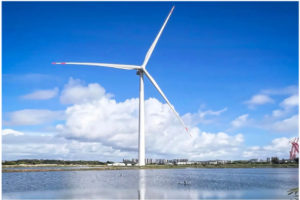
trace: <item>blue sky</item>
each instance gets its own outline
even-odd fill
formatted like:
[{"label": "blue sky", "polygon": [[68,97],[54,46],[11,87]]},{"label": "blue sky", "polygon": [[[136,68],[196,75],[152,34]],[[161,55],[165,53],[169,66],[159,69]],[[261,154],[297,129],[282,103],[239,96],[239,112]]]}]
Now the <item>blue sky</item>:
[{"label": "blue sky", "polygon": [[[29,145],[30,142],[10,143],[10,137],[22,137],[33,135],[39,140],[46,140],[41,135],[63,139],[65,143],[75,142],[87,144],[92,138],[99,137],[96,144],[115,150],[116,160],[128,156],[135,157],[134,151],[130,152],[114,143],[115,139],[102,137],[100,131],[92,136],[78,136],[69,127],[74,116],[67,113],[67,109],[92,102],[79,102],[63,100],[73,87],[79,88],[94,101],[100,91],[98,87],[88,88],[89,84],[94,83],[113,96],[104,98],[112,99],[119,103],[138,97],[138,78],[133,71],[91,67],[50,65],[53,61],[95,62],[133,64],[140,65],[142,61],[171,7],[175,4],[175,9],[156,47],[147,67],[181,116],[188,121],[188,114],[193,115],[190,126],[197,128],[196,134],[203,136],[205,131],[218,139],[218,133],[223,132],[229,137],[234,137],[238,134],[242,135],[243,141],[237,144],[240,154],[224,149],[228,158],[239,159],[251,151],[253,157],[260,154],[252,147],[259,147],[261,151],[269,151],[266,156],[277,155],[286,157],[288,148],[275,150],[279,139],[287,141],[298,134],[298,104],[294,101],[298,99],[298,2],[178,2],[174,3],[164,2],[136,2],[124,3],[102,2],[3,2],[3,25],[2,29],[3,45],[2,63],[3,93],[3,128],[21,132],[23,135],[8,134],[4,136],[3,145],[4,159],[39,157],[56,157],[46,150],[40,154],[28,153],[5,151],[5,145]],[[145,99],[154,98],[163,104],[163,100],[147,79],[145,83]],[[161,156],[176,157],[176,151],[166,151],[161,155],[158,147],[148,148],[149,156]],[[25,111],[29,118],[37,113],[43,120],[32,123],[23,119],[18,111]],[[185,156],[197,159],[208,159],[197,155],[201,149],[190,151]],[[94,158],[105,159],[96,153],[91,153],[90,159]],[[200,140],[194,140],[191,145],[194,150]],[[71,159],[72,150],[67,152],[64,158]],[[166,133],[172,134],[167,127],[172,125],[165,122]],[[45,92],[32,95],[36,90]],[[129,142],[133,149],[137,145]],[[47,93],[46,97],[36,97]],[[275,116],[275,110],[281,113]]]}]

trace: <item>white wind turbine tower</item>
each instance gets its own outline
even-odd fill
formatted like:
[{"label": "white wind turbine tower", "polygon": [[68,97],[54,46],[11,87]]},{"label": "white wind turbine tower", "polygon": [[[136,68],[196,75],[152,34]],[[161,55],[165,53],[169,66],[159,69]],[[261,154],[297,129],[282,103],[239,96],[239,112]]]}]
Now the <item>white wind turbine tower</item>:
[{"label": "white wind turbine tower", "polygon": [[188,129],[165,95],[159,86],[154,79],[149,73],[146,69],[146,66],[157,43],[170,17],[174,9],[174,6],[173,6],[164,23],[159,32],[148,51],[145,57],[143,64],[139,66],[135,65],[114,64],[100,63],[96,63],[74,62],[54,62],[51,64],[61,64],[80,65],[95,66],[115,68],[121,69],[132,70],[137,70],[137,75],[141,76],[140,77],[140,85],[139,108],[139,136],[138,140],[139,144],[139,166],[144,166],[145,164],[145,145],[144,122],[144,74],[148,77],[151,82],[161,95],[170,107],[187,132],[188,132]]}]

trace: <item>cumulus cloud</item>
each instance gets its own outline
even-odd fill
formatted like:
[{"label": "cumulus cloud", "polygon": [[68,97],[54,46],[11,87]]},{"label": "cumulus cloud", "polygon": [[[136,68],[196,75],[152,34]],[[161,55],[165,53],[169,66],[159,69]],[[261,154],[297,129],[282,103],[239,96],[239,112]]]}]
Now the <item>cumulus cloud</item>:
[{"label": "cumulus cloud", "polygon": [[274,100],[267,95],[265,94],[259,94],[252,96],[250,100],[244,102],[250,107],[251,108],[252,108],[256,106],[274,102]]},{"label": "cumulus cloud", "polygon": [[290,117],[279,121],[277,121],[271,125],[270,129],[276,132],[287,133],[292,133],[297,134],[298,132],[298,115],[294,115]]},{"label": "cumulus cloud", "polygon": [[83,86],[82,82],[78,79],[76,79],[70,78],[68,83],[65,85],[61,95],[60,98],[61,103],[66,104],[75,104],[93,101],[93,100],[97,100],[101,98],[106,95],[107,97],[111,96],[112,95],[106,93],[104,88],[98,84],[88,84],[88,86]]},{"label": "cumulus cloud", "polygon": [[[67,109],[66,116],[66,123],[58,125],[57,129],[64,137],[81,141],[96,141],[104,145],[110,146],[117,150],[137,152],[138,138],[138,99],[136,98],[127,100],[123,102],[117,102],[112,99],[104,98],[97,101],[83,103],[72,106]],[[156,98],[151,98],[145,101],[145,124],[146,144],[147,152],[153,155],[177,155],[188,156],[191,158],[208,158],[210,151],[215,152],[214,157],[227,156],[238,146],[243,142],[243,136],[240,134],[232,136],[222,132],[218,133],[209,133],[200,131],[197,127],[191,128],[192,137],[186,134],[183,128],[167,105],[160,102]]]},{"label": "cumulus cloud", "polygon": [[43,109],[23,109],[25,110],[20,110],[8,113],[7,116],[8,119],[4,121],[4,125],[16,126],[21,125],[36,125],[45,123],[57,120],[63,119],[63,112],[61,111],[54,111]]},{"label": "cumulus cloud", "polygon": [[[60,100],[62,104],[69,104],[65,111],[59,111],[27,109],[8,113],[8,120],[4,121],[4,125],[37,125],[60,119],[65,119],[56,126],[56,133],[52,135],[40,135],[36,136],[10,129],[3,130],[3,144],[4,158],[9,157],[10,159],[29,158],[79,159],[110,160],[119,161],[123,158],[132,158],[137,157],[138,139],[138,98],[133,98],[118,102],[98,84],[94,83],[86,85],[79,80],[70,78],[61,93]],[[243,157],[256,157],[264,151],[273,157],[272,153],[280,156],[286,150],[285,143],[281,143],[280,139],[272,141],[271,145],[250,147],[242,151],[245,147],[243,146],[244,140],[243,134],[231,134],[224,132],[211,132],[200,130],[196,125],[200,123],[209,123],[226,111],[227,107],[220,110],[200,110],[195,113],[187,113],[181,116],[189,126],[192,137],[188,135],[167,104],[161,102],[154,98],[149,98],[145,102],[146,157],[159,158],[176,158],[180,157],[198,160],[217,159],[234,159]],[[298,114],[289,118],[278,120],[269,126],[269,130],[284,132],[287,128],[290,132],[298,128]],[[231,122],[233,128],[248,126],[251,121],[247,113],[238,117]],[[256,105],[274,102],[268,95],[256,96],[249,100]],[[293,95],[282,102],[281,107],[296,107]]]},{"label": "cumulus cloud", "polygon": [[[67,139],[63,137],[58,137],[54,134],[50,135],[43,135],[36,133],[26,133],[23,135],[16,136],[12,134],[3,137],[3,159],[5,160],[33,158],[40,159],[70,159],[75,160],[83,158],[87,160],[100,160],[104,161],[108,160],[119,161],[123,158],[137,158],[137,148],[133,151],[116,148],[114,146],[106,145],[98,141],[83,141],[79,139]],[[215,134],[213,133],[202,132],[188,143],[181,140],[187,136],[176,138],[176,144],[167,142],[165,145],[158,146],[157,143],[154,147],[158,150],[153,149],[151,142],[157,140],[157,138],[152,138],[148,143],[146,154],[148,157],[159,158],[174,158],[183,157],[193,159],[220,159],[231,158],[233,154],[238,155],[238,148],[243,141],[243,137],[240,133],[234,136],[229,136],[228,134],[221,132]],[[187,147],[190,150],[179,153],[177,153]],[[199,129],[195,129],[193,131],[198,133]],[[200,139],[203,143],[198,143]],[[166,142],[165,138],[162,142]]]},{"label": "cumulus cloud", "polygon": [[262,124],[262,128],[264,128],[273,132],[293,134],[297,134],[298,132],[298,114],[295,113],[298,113],[298,95],[293,95],[289,97],[284,99],[280,104],[280,108],[272,111],[272,115],[271,116],[267,115],[265,116],[264,121]]},{"label": "cumulus cloud", "polygon": [[[290,97],[285,99],[280,105],[285,108],[288,107],[293,107],[298,105],[298,87],[293,85],[294,86],[289,86],[285,88],[275,89],[262,90],[259,94],[252,96],[250,100],[243,102],[246,104],[248,104],[249,108],[253,108],[256,106],[270,103],[274,103],[274,100],[269,96],[280,95],[291,95]],[[273,114],[277,115],[279,114],[279,110],[278,110]]]},{"label": "cumulus cloud", "polygon": [[3,137],[5,135],[9,135],[20,136],[25,134],[22,132],[11,129],[3,129],[2,132]]},{"label": "cumulus cloud", "polygon": [[[122,102],[118,102],[114,99],[98,84],[90,84],[84,87],[81,82],[77,80],[70,79],[62,94],[61,100],[66,103],[73,103],[74,105],[69,106],[65,113],[66,119],[65,123],[61,123],[56,127],[61,136],[68,139],[84,142],[97,142],[104,146],[110,147],[121,152],[130,152],[136,154],[138,146],[138,98],[128,99]],[[207,133],[194,126],[190,127],[192,138],[187,134],[184,129],[167,104],[164,104],[154,98],[150,98],[145,101],[145,129],[147,154],[158,157],[162,155],[167,156],[181,156],[193,158],[212,158],[209,152],[215,152],[213,157],[224,157],[232,155],[232,153],[237,151],[236,147],[243,143],[243,134],[232,135],[223,132],[215,133]],[[214,111],[210,110],[197,113],[198,117],[212,116],[216,116],[226,111],[226,108],[218,111]],[[79,98],[81,93],[86,99]],[[194,116],[195,114],[188,114],[184,116]],[[81,92],[73,92],[73,90]],[[69,98],[72,96],[74,99]]]},{"label": "cumulus cloud", "polygon": [[283,100],[283,101],[280,105],[283,107],[288,108],[298,106],[298,94],[294,95],[293,95]]},{"label": "cumulus cloud", "polygon": [[298,133],[298,115],[296,114],[298,111],[298,100],[299,102],[298,93],[298,86],[289,86],[289,87],[278,89],[262,90],[260,94],[253,96],[250,100],[245,102],[250,108],[254,108],[256,105],[260,105],[268,103],[272,103],[275,101],[269,96],[277,96],[275,95],[283,96],[290,95],[285,98],[282,102],[278,104],[278,108],[273,110],[271,114],[266,114],[263,119],[259,122],[255,122],[257,127],[273,132],[293,134]]},{"label": "cumulus cloud", "polygon": [[245,115],[242,115],[238,117],[231,122],[232,127],[235,128],[239,128],[248,124],[249,120],[248,122],[248,116],[250,115],[246,114],[243,114]]},{"label": "cumulus cloud", "polygon": [[277,109],[272,111],[272,116],[277,118],[280,117],[284,116],[287,112],[285,111],[287,110]]},{"label": "cumulus cloud", "polygon": [[110,147],[101,145],[100,143],[94,142],[83,142],[76,140],[68,140],[64,138],[55,136],[54,133],[48,135],[37,133],[27,133],[27,132],[22,135],[17,136],[10,134],[3,137],[3,149],[2,147],[3,155],[3,160],[30,159],[56,159],[75,160],[79,160],[84,158],[86,160],[100,160],[105,161],[109,160],[120,161],[120,158],[128,156],[128,152],[120,152],[119,150],[115,150]]},{"label": "cumulus cloud", "polygon": [[248,158],[262,158],[264,159],[268,157],[272,157],[276,156],[280,158],[288,158],[289,156],[289,151],[291,147],[291,146],[289,143],[289,141],[293,138],[280,137],[282,138],[279,138],[273,139],[270,145],[260,146],[254,146],[250,147],[243,151],[243,157]]},{"label": "cumulus cloud", "polygon": [[56,96],[57,96],[59,90],[57,89],[59,88],[53,88],[55,89],[43,90],[39,90],[35,91],[32,93],[22,96],[23,99],[40,100],[45,100],[53,98]]},{"label": "cumulus cloud", "polygon": [[285,116],[291,113],[296,111],[298,106],[298,94],[295,94],[289,97],[284,99],[280,104],[280,108],[272,111],[272,116],[276,118],[284,117]]}]

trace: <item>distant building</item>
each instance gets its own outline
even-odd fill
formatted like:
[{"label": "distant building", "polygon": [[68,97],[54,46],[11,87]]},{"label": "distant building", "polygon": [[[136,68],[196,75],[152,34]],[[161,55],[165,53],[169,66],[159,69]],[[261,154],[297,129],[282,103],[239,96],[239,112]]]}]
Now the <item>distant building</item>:
[{"label": "distant building", "polygon": [[180,165],[186,165],[188,163],[186,162],[178,162],[175,164]]},{"label": "distant building", "polygon": [[254,163],[258,162],[258,159],[251,159],[248,161]]},{"label": "distant building", "polygon": [[128,159],[123,159],[123,163],[128,164],[128,163],[132,164],[132,161]]},{"label": "distant building", "polygon": [[209,164],[209,161],[198,161],[197,164],[203,164],[201,165]]},{"label": "distant building", "polygon": [[183,162],[188,162],[188,159],[174,159],[173,161],[174,163]]},{"label": "distant building", "polygon": [[218,163],[218,161],[209,161],[209,164],[213,165],[217,165]]},{"label": "distant building", "polygon": [[156,159],[155,162],[157,164],[166,164],[167,162],[167,160],[165,159]]},{"label": "distant building", "polygon": [[217,164],[225,164],[229,161],[223,160],[219,160],[218,159]]},{"label": "distant building", "polygon": [[145,163],[148,164],[154,164],[153,160],[151,159],[153,158],[147,158],[146,160],[145,158]]},{"label": "distant building", "polygon": [[125,163],[113,163],[112,166],[125,166]]}]

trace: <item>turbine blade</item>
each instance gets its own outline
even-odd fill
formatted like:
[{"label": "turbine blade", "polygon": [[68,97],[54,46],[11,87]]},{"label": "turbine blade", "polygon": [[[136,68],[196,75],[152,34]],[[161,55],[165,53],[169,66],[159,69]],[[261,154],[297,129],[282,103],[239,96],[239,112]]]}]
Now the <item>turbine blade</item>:
[{"label": "turbine blade", "polygon": [[171,104],[159,86],[154,79],[145,68],[144,70],[143,70],[145,74],[149,79],[154,86],[159,92],[164,99],[170,107],[175,114],[178,119],[181,123],[185,129],[187,133],[189,133],[191,137],[191,134],[189,132],[187,127],[179,115],[176,111],[173,105],[171,105]]},{"label": "turbine blade", "polygon": [[153,42],[146,55],[144,61],[142,65],[143,68],[145,68],[149,60],[156,45],[166,25],[173,11],[175,6],[173,6],[163,25],[160,30],[158,34]]},{"label": "turbine blade", "polygon": [[131,65],[115,64],[99,63],[90,63],[74,62],[54,62],[51,64],[63,64],[78,65],[95,66],[106,67],[122,69],[130,70],[141,69],[141,67],[136,65]]}]

